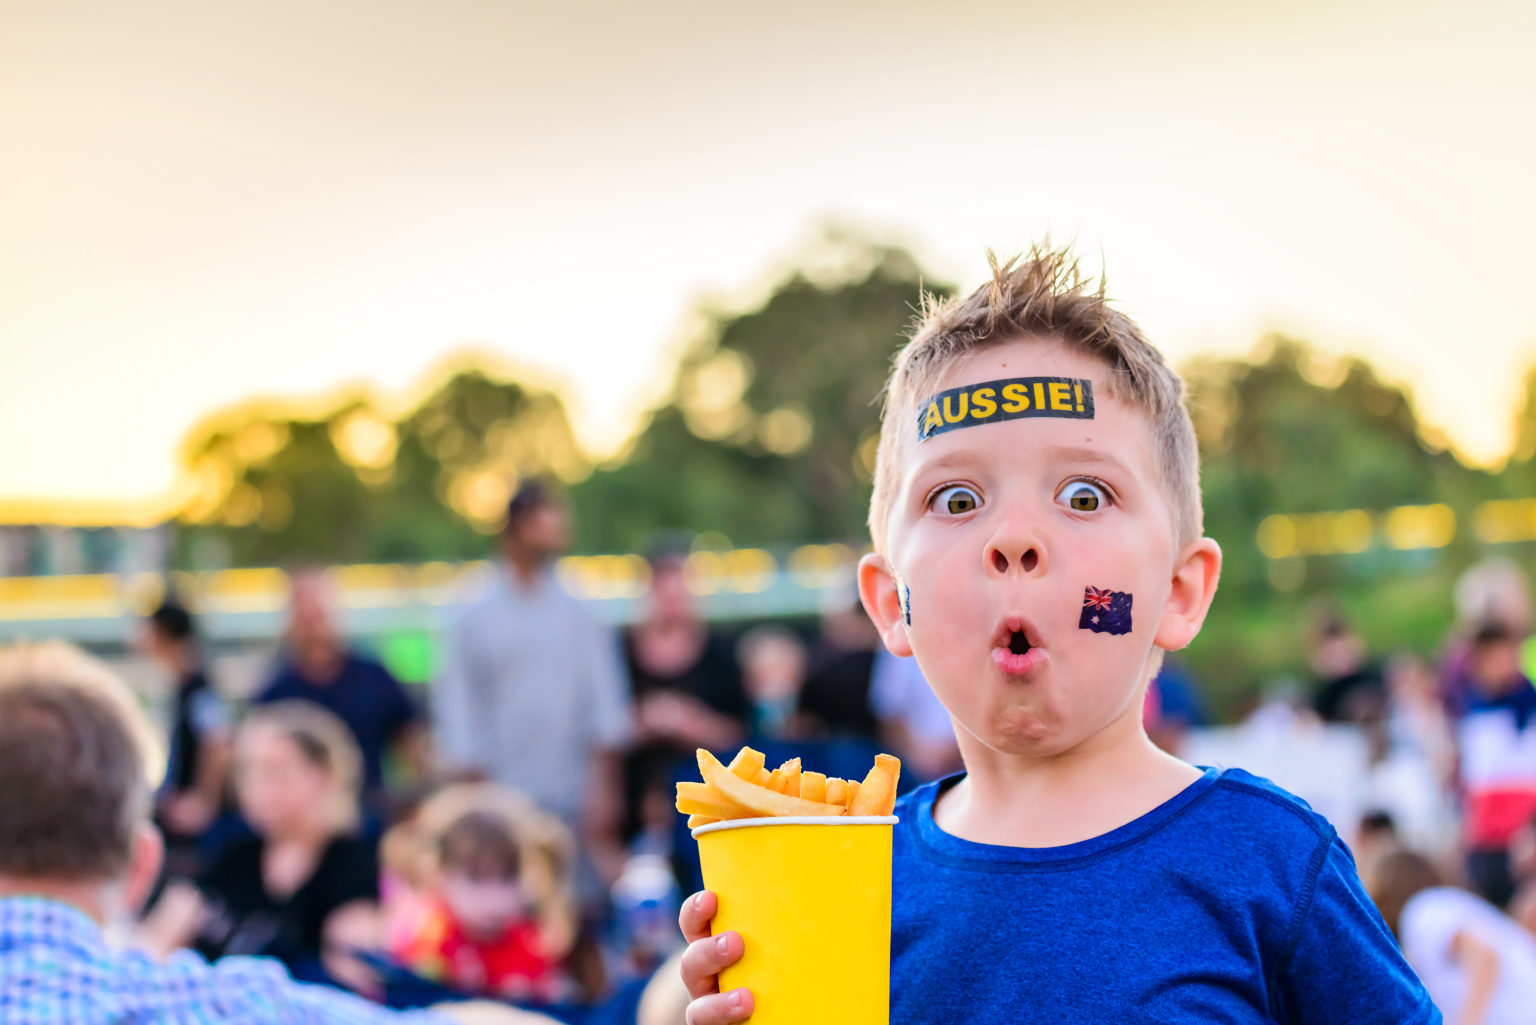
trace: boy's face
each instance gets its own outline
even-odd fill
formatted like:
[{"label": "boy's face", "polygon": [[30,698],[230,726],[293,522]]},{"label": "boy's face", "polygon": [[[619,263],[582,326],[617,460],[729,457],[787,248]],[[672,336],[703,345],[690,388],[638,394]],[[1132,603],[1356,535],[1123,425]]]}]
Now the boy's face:
[{"label": "boy's face", "polygon": [[[889,551],[861,566],[861,592],[889,647],[897,654],[914,653],[935,692],[953,716],[969,758],[980,744],[999,753],[1042,758],[1068,751],[1118,725],[1139,727],[1144,675],[1154,643],[1169,649],[1181,647],[1196,633],[1215,588],[1220,550],[1207,538],[1180,549],[1175,540],[1172,511],[1154,461],[1147,416],[1110,396],[1105,365],[1052,339],[1012,342],[985,349],[952,367],[932,391],[1008,378],[1061,377],[1091,380],[1094,403],[1092,419],[1024,418],[966,425],[916,441],[916,423],[900,454],[902,468],[888,523]],[[899,605],[909,593],[910,624]]]}]

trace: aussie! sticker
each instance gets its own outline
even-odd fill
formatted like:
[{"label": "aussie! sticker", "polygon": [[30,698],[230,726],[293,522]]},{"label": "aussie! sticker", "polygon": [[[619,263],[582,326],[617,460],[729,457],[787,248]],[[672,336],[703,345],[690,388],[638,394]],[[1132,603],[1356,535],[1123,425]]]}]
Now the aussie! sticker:
[{"label": "aussie! sticker", "polygon": [[1080,619],[1080,628],[1096,632],[1117,635],[1129,633],[1132,628],[1131,612],[1132,606],[1132,595],[1128,592],[1121,592],[1087,586],[1085,591]]},{"label": "aussie! sticker", "polygon": [[1075,419],[1094,419],[1094,405],[1091,380],[1057,377],[1033,377],[990,381],[946,390],[931,397],[918,408],[918,440],[922,441],[953,429],[1021,418],[1048,417]]}]

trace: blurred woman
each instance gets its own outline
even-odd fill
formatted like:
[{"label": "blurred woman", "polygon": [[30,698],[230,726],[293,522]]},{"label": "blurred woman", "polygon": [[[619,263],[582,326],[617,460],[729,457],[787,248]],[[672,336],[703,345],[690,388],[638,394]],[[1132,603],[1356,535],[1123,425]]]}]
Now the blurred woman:
[{"label": "blurred woman", "polygon": [[664,835],[671,829],[673,817],[671,789],[676,764],[691,759],[697,747],[723,751],[742,741],[749,709],[738,666],[730,648],[713,635],[695,607],[682,551],[670,548],[651,554],[651,586],[642,618],[625,632],[624,649],[632,684],[639,737],[626,765],[627,835],[655,831]]},{"label": "blurred woman", "polygon": [[1446,1018],[1457,1025],[1514,1025],[1531,1022],[1536,1002],[1536,939],[1513,920],[1474,894],[1442,884],[1439,872],[1426,858],[1403,848],[1386,852],[1365,868],[1368,888],[1385,921],[1398,940],[1407,959]]},{"label": "blurred woman", "polygon": [[195,883],[171,885],[145,921],[144,932],[148,947],[162,952],[189,945],[211,959],[228,954],[259,954],[279,958],[296,978],[340,981],[355,988],[367,988],[370,977],[348,954],[353,949],[378,947],[378,872],[374,850],[356,835],[361,771],[358,749],[345,725],[324,709],[300,701],[269,705],[253,711],[236,734],[233,781],[240,810],[256,835],[231,847]]}]

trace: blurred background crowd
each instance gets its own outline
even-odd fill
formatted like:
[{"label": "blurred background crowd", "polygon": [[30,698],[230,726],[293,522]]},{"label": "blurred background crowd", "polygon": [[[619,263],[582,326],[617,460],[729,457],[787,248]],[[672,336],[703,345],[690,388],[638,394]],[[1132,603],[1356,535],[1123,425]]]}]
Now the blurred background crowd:
[{"label": "blurred background crowd", "polygon": [[[170,520],[151,524],[63,523],[0,526],[0,638],[66,636],[113,662],[162,722],[167,753],[157,819],[171,846],[167,870],[134,941],[152,950],[277,956],[297,978],[348,988],[399,1007],[453,995],[489,995],[575,1021],[631,1021],[648,982],[678,946],[677,902],[700,885],[694,847],[670,796],[701,746],[726,756],[747,742],[775,761],[796,755],[830,775],[858,777],[881,749],[903,758],[905,787],[960,768],[951,723],[913,661],[886,654],[854,594],[881,376],[926,276],[907,251],[832,233],[805,270],[788,275],[759,307],[717,314],[679,361],[673,391],[619,458],[596,464],[581,455],[558,397],[484,367],[460,368],[404,415],[391,418],[361,398],[313,413],[248,404],[211,417],[190,434],[184,454],[197,488]],[[1435,443],[1404,388],[1385,383],[1368,363],[1271,337],[1249,359],[1197,360],[1186,367],[1203,454],[1207,528],[1227,554],[1220,598],[1198,642],[1167,662],[1147,693],[1144,721],[1157,743],[1197,764],[1236,765],[1275,779],[1327,815],[1346,836],[1391,923],[1476,921],[1505,948],[1536,953],[1536,655],[1528,564],[1536,529],[1533,399],[1516,419],[1516,453],[1498,469],[1471,466]]]},{"label": "blurred background crowd", "polygon": [[[210,957],[258,953],[279,958],[296,978],[347,988],[398,1007],[420,1006],[452,996],[488,996],[578,1022],[634,1021],[647,984],[682,943],[674,922],[681,897],[700,886],[695,848],[671,802],[674,782],[696,776],[695,747],[728,754],[748,743],[775,761],[796,755],[830,774],[857,777],[881,749],[902,756],[904,789],[961,768],[950,721],[912,660],[889,656],[852,594],[850,565],[841,563],[816,615],[708,619],[709,569],[721,558],[681,531],[658,535],[635,571],[644,584],[618,623],[606,622],[563,584],[558,569],[576,534],[571,495],[556,483],[533,476],[515,488],[486,554],[442,608],[427,681],[402,680],[379,637],[351,631],[342,570],[305,562],[285,570],[275,646],[210,638],[193,574],[169,574],[116,657],[164,723],[165,770],[155,816],[170,845],[166,872],[132,942],[161,953],[188,946]],[[1374,646],[1359,619],[1324,591],[1307,601],[1294,638],[1299,664],[1237,701],[1206,684],[1210,661],[1171,657],[1148,691],[1143,721],[1158,744],[1199,764],[1239,765],[1281,781],[1328,815],[1348,840],[1389,922],[1402,936],[1404,908],[1450,897],[1453,921],[1477,920],[1510,951],[1536,950],[1536,651],[1530,579],[1518,561],[1492,555],[1461,571],[1450,590],[1453,621],[1422,645]]]},{"label": "blurred background crowd", "polygon": [[1162,667],[1143,712],[1153,739],[1194,763],[1242,766],[1299,793],[1338,827],[1419,972],[1477,972],[1536,982],[1536,616],[1536,369],[1524,272],[1536,219],[1529,183],[1536,18],[1531,4],[952,4],[945,14],[903,4],[780,4],[770,12],[680,1],[593,9],[467,2],[220,5],[0,3],[0,135],[14,142],[0,176],[0,644],[61,636],[113,664],[161,724],[166,756],[156,815],[172,857],[132,943],[278,956],[293,974],[406,1007],[451,993],[486,994],[577,1021],[628,1023],[648,979],[679,944],[674,911],[699,871],[669,791],[700,745],[727,757],[740,743],[855,778],[881,749],[901,756],[906,787],[959,768],[951,724],[914,663],[885,654],[854,596],[886,369],[922,295],[982,280],[985,246],[1020,250],[1049,228],[1105,255],[1111,292],[1185,376],[1201,451],[1206,530],[1225,550],[1221,590],[1200,638]]}]

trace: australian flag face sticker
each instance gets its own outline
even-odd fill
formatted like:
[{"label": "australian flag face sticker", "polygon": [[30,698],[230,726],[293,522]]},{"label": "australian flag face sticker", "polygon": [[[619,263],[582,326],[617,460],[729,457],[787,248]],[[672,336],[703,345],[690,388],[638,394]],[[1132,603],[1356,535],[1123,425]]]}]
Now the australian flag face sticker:
[{"label": "australian flag face sticker", "polygon": [[1080,628],[1102,633],[1119,634],[1129,633],[1132,628],[1131,612],[1133,596],[1127,592],[1120,592],[1086,586],[1080,620]]}]

